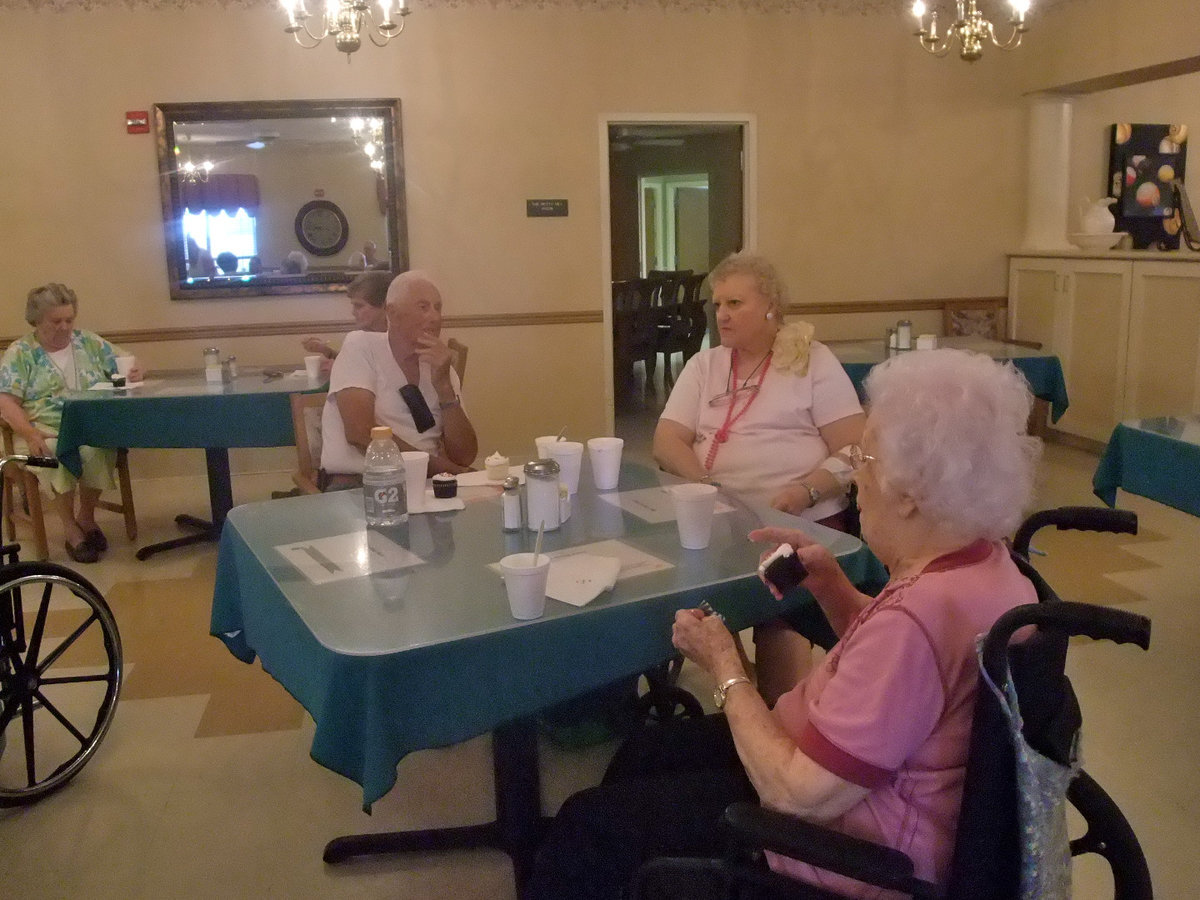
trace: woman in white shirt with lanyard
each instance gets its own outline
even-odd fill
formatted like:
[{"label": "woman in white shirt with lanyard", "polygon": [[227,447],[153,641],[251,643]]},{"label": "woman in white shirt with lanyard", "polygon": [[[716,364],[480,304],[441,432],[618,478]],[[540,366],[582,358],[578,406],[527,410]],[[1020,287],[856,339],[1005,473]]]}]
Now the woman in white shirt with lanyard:
[{"label": "woman in white shirt with lanyard", "polygon": [[[813,339],[814,329],[809,323],[783,323],[787,289],[772,264],[761,255],[741,251],[726,258],[709,275],[721,344],[692,356],[680,374],[657,425],[653,445],[655,459],[664,470],[691,480],[716,483],[749,502],[762,504],[845,531],[848,486],[850,481],[849,447],[860,442],[865,418],[854,386],[831,350]],[[780,675],[794,683],[798,655],[806,652],[789,629],[768,627],[755,630],[760,659],[766,651],[787,656]],[[760,664],[759,680],[765,696],[772,694],[771,676]],[[794,645],[790,652],[775,646],[777,642]]]}]

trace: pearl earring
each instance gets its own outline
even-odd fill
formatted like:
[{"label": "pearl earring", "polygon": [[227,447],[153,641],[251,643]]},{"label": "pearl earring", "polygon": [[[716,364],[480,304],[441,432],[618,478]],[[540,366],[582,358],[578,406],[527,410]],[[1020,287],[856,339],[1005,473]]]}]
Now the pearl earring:
[{"label": "pearl earring", "polygon": [[768,312],[765,316],[766,320],[771,320],[775,317],[774,316],[773,312]]}]

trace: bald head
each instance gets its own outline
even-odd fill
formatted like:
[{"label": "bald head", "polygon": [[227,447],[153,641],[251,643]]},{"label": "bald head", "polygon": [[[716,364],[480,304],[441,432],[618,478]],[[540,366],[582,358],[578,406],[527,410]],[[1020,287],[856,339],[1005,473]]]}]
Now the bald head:
[{"label": "bald head", "polygon": [[388,288],[386,303],[389,333],[409,344],[415,344],[418,338],[424,334],[436,338],[440,335],[442,316],[442,296],[426,273],[419,271],[408,271],[397,276]]}]

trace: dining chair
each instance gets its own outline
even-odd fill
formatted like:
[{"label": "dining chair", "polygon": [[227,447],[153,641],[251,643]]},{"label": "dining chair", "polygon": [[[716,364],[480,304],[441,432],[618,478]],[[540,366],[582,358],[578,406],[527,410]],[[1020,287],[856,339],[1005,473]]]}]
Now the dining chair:
[{"label": "dining chair", "polygon": [[946,336],[976,336],[1035,349],[1041,349],[1042,343],[1008,338],[1007,319],[1008,305],[1007,298],[974,298],[961,300],[947,300],[942,304],[943,332]]},{"label": "dining chair", "polygon": [[469,347],[454,338],[450,338],[447,342],[447,346],[453,355],[452,366],[459,377],[460,385],[464,380]]},{"label": "dining chair", "polygon": [[320,493],[317,481],[317,471],[319,467],[321,451],[321,412],[328,396],[327,392],[312,393],[294,393],[289,396],[296,444],[298,467],[291,478],[301,493],[308,494]]},{"label": "dining chair", "polygon": [[[50,558],[45,526],[44,509],[37,477],[22,464],[5,468],[2,484],[3,496],[3,525],[8,541],[16,541],[16,522],[30,525],[33,533],[34,550],[38,559],[44,560]],[[119,447],[116,452],[116,471],[121,502],[100,499],[97,507],[123,516],[127,536],[131,542],[136,539],[138,533],[128,465],[128,449]],[[5,456],[15,453],[15,435],[10,425],[0,419],[0,436]],[[21,492],[23,502],[15,502],[15,488]]]}]

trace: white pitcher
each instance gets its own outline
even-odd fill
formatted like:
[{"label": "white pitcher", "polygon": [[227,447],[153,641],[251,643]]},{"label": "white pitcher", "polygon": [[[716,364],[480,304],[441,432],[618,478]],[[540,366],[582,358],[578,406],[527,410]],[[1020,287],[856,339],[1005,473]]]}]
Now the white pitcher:
[{"label": "white pitcher", "polygon": [[1080,224],[1082,233],[1095,234],[1112,233],[1115,227],[1115,218],[1109,207],[1116,202],[1116,198],[1106,197],[1093,202],[1086,198],[1080,210]]}]

